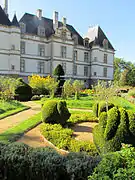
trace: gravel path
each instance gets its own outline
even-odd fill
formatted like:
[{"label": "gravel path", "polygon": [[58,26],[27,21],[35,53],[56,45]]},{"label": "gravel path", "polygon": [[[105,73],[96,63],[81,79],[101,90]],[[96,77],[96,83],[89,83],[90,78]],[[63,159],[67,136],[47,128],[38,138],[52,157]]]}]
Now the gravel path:
[{"label": "gravel path", "polygon": [[31,109],[26,110],[16,114],[8,117],[1,120],[0,121],[0,133],[2,133],[7,130],[7,129],[17,125],[23,121],[27,120],[27,119],[36,114],[39,112],[40,112],[41,108],[41,105],[37,104],[33,102],[23,102],[25,103],[21,103],[27,106],[31,107]]},{"label": "gravel path", "polygon": [[74,137],[78,140],[89,141],[93,142],[93,136],[92,132],[93,128],[98,124],[96,123],[88,122],[85,122],[77,124],[73,127],[72,128],[74,131],[73,136],[74,134]]}]

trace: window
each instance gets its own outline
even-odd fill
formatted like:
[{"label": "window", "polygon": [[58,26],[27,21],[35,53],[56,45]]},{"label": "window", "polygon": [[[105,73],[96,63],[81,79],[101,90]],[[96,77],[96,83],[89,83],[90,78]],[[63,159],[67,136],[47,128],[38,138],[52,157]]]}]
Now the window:
[{"label": "window", "polygon": [[12,45],[11,48],[11,50],[15,50],[15,45]]},{"label": "window", "polygon": [[75,63],[73,66],[73,75],[77,75],[77,65]]},{"label": "window", "polygon": [[78,45],[78,36],[77,35],[73,35],[74,45]]},{"label": "window", "polygon": [[103,45],[104,49],[108,49],[108,40],[106,39],[103,40]]},{"label": "window", "polygon": [[98,73],[94,72],[94,76],[97,76],[97,74]]},{"label": "window", "polygon": [[107,77],[107,69],[108,68],[104,67],[103,72],[103,77]]},{"label": "window", "polygon": [[84,76],[88,76],[88,66],[84,66]]},{"label": "window", "polygon": [[94,57],[94,62],[97,62],[97,57]]},{"label": "window", "polygon": [[84,46],[88,48],[89,46],[89,39],[84,39]]},{"label": "window", "polygon": [[43,74],[44,74],[44,62],[38,62],[38,73]]},{"label": "window", "polygon": [[45,36],[45,28],[40,26],[38,28],[38,35],[41,36]]},{"label": "window", "polygon": [[20,24],[21,33],[25,33],[26,31],[26,23],[25,25],[22,21]]},{"label": "window", "polygon": [[65,74],[66,72],[66,63],[64,62],[62,62],[62,66],[64,71]]},{"label": "window", "polygon": [[25,42],[23,41],[21,41],[21,46],[20,44],[21,48],[20,46],[21,52],[21,54],[25,54]]},{"label": "window", "polygon": [[25,61],[26,60],[22,59],[20,61],[20,72],[24,72],[25,70]]},{"label": "window", "polygon": [[64,40],[66,40],[66,31],[64,30],[62,30],[61,34],[61,38]]},{"label": "window", "polygon": [[108,64],[107,63],[107,54],[104,54],[104,63]]},{"label": "window", "polygon": [[66,46],[61,46],[61,56],[62,58],[66,58]]},{"label": "window", "polygon": [[88,57],[89,59],[88,53],[89,52],[84,52],[84,62],[88,62]]},{"label": "window", "polygon": [[77,61],[77,51],[75,49],[74,54],[74,61]]},{"label": "window", "polygon": [[44,57],[45,55],[45,46],[44,45],[40,45],[38,46],[39,52],[39,56]]},{"label": "window", "polygon": [[15,70],[15,65],[11,65],[11,70]]}]

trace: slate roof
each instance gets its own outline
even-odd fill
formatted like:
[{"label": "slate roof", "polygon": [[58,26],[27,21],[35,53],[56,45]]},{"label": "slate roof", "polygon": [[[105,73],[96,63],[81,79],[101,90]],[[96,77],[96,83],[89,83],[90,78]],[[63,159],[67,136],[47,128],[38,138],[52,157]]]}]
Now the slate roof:
[{"label": "slate roof", "polygon": [[108,48],[112,50],[115,50],[110,42],[103,31],[100,27],[101,26],[97,26],[89,28],[87,35],[86,33],[86,38],[87,36],[90,40],[90,46],[92,47],[94,45],[100,45],[98,46],[103,47],[103,40],[106,39],[108,40]]},{"label": "slate roof", "polygon": [[[22,22],[26,24],[26,33],[33,34],[37,34],[38,26],[40,25],[46,29],[46,37],[50,37],[53,33],[54,34],[53,24],[53,20],[51,19],[47,19],[49,18],[42,17],[42,20],[38,20],[40,19],[35,15],[27,13],[26,12],[22,18],[21,18],[19,22]],[[69,31],[70,31],[72,36],[75,35],[79,36],[78,37],[78,43],[81,45],[83,45],[83,39],[80,35],[74,28],[74,27],[68,24],[66,26]],[[58,24],[58,28],[59,27],[63,26],[62,22],[59,22]]]},{"label": "slate roof", "polygon": [[17,19],[16,14],[15,14],[12,21],[12,26],[19,27],[20,27],[19,23]]},{"label": "slate roof", "polygon": [[0,24],[3,25],[10,26],[11,24],[11,23],[8,17],[5,13],[1,6],[0,7]]}]

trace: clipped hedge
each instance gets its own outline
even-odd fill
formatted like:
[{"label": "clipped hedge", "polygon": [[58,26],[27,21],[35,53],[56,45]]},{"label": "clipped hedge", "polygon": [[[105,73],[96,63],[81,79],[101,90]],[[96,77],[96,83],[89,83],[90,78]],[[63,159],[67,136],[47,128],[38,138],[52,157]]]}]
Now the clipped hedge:
[{"label": "clipped hedge", "polygon": [[46,124],[42,124],[40,128],[42,134],[47,140],[51,142],[56,146],[61,149],[63,149],[72,152],[84,152],[90,155],[95,156],[97,155],[97,151],[94,144],[86,141],[79,141],[73,138],[72,139],[73,130],[67,128],[63,128],[60,124],[54,125]]},{"label": "clipped hedge", "polygon": [[64,101],[49,100],[45,102],[42,108],[42,118],[43,122],[48,123],[55,124],[60,123],[61,125],[65,125],[67,120],[69,119],[71,114],[70,114],[66,105],[66,102]]},{"label": "clipped hedge", "polygon": [[134,139],[135,139],[134,133],[135,133],[134,123],[135,119],[135,116],[133,112],[129,112],[122,108],[117,109],[119,108],[113,107],[115,108],[110,109],[107,114],[103,112],[100,116],[99,119],[99,124],[94,128],[93,132],[93,136],[94,142],[99,153],[105,153],[117,151],[121,149],[121,144],[123,143],[135,145]]},{"label": "clipped hedge", "polygon": [[40,180],[72,180],[78,180],[82,179],[87,180],[87,176],[92,175],[92,173],[94,169],[97,165],[99,163],[100,159],[99,157],[92,157],[82,154],[75,153],[73,154],[68,154],[67,156],[63,156],[57,153],[54,149],[48,148],[34,148],[28,147],[28,146],[21,143],[5,144],[1,144],[0,142],[0,179],[3,180],[7,179],[8,180]]}]

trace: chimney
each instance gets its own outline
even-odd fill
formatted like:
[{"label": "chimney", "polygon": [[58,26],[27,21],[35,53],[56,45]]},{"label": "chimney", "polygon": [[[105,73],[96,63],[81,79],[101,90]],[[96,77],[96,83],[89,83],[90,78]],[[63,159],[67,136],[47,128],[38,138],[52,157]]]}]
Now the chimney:
[{"label": "chimney", "polygon": [[64,16],[62,19],[63,26],[66,26],[67,22],[67,20]]},{"label": "chimney", "polygon": [[53,27],[55,31],[58,27],[58,12],[54,11],[53,16]]},{"label": "chimney", "polygon": [[8,0],[4,0],[4,10],[6,15],[8,16]]},{"label": "chimney", "polygon": [[40,9],[38,9],[36,13],[37,16],[41,21],[42,17],[42,10]]}]

